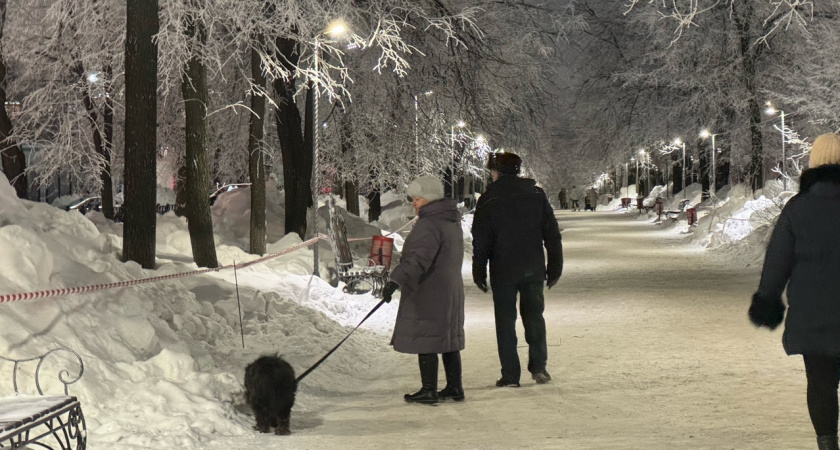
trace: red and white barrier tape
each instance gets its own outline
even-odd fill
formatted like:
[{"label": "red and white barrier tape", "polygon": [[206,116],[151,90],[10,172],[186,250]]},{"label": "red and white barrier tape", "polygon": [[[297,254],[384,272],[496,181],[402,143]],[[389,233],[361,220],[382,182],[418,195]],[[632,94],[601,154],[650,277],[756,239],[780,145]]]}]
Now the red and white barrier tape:
[{"label": "red and white barrier tape", "polygon": [[[383,236],[387,236],[385,237],[392,235],[401,231],[411,225],[415,223],[418,219],[419,218],[415,216],[414,218],[400,228],[394,231],[388,233]],[[348,239],[348,242],[352,242],[366,240],[370,240],[373,238],[371,237],[367,237],[365,238],[358,238]]]},{"label": "red and white barrier tape", "polygon": [[[25,293],[8,294],[0,295],[0,303],[4,303],[79,293],[89,292],[136,285],[159,281],[179,278],[211,272],[217,272],[223,270],[235,268],[233,264],[214,268],[209,268],[186,272],[141,279],[102,284],[65,288],[47,290]],[[313,244],[322,239],[328,239],[326,235],[321,234],[292,247],[276,253],[243,263],[234,265],[238,269],[244,268],[259,263],[284,255]]]}]

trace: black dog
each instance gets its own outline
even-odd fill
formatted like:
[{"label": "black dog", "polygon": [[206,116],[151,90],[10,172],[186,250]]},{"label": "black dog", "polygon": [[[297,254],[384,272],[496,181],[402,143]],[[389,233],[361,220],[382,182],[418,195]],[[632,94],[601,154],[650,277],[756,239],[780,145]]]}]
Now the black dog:
[{"label": "black dog", "polygon": [[266,355],[257,359],[246,367],[244,382],[246,400],[253,410],[256,418],[256,424],[255,428],[261,432],[266,433],[270,431],[270,427],[274,427],[277,435],[290,435],[290,413],[294,403],[297,385],[294,370],[289,364],[278,355]]}]

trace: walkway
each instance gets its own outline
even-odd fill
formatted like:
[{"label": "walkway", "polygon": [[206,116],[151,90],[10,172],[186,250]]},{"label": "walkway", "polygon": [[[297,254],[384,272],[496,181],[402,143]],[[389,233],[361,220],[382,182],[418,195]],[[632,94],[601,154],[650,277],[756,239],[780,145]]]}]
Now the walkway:
[{"label": "walkway", "polygon": [[[785,356],[780,346],[781,333],[753,329],[745,313],[758,277],[757,268],[736,270],[717,263],[707,255],[692,249],[655,225],[613,212],[563,212],[558,213],[563,233],[566,268],[559,284],[547,294],[546,313],[550,357],[548,369],[555,381],[538,387],[527,377],[519,389],[493,387],[498,372],[491,297],[469,284],[467,295],[467,350],[463,353],[464,377],[467,399],[464,403],[446,403],[433,407],[403,403],[401,394],[420,387],[415,357],[393,353],[388,367],[372,368],[378,375],[373,380],[360,380],[357,391],[334,396],[322,411],[293,414],[293,436],[284,438],[253,436],[253,448],[442,448],[671,449],[814,449],[814,442],[805,404],[804,375],[800,359]],[[520,355],[525,366],[528,352],[520,329]],[[251,447],[246,440],[240,448]]]}]

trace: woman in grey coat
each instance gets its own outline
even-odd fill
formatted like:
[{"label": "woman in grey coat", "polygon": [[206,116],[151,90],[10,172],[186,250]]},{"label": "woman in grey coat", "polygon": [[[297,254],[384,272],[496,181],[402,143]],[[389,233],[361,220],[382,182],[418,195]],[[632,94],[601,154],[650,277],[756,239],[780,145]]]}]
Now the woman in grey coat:
[{"label": "woman in grey coat", "polygon": [[760,283],[749,310],[749,317],[755,325],[774,329],[783,321],[785,309],[781,294],[787,289],[788,312],[783,337],[783,347],[788,355],[803,354],[807,383],[807,401],[810,417],[817,435],[819,449],[838,449],[838,380],[840,376],[840,135],[826,134],[816,138],[811,151],[808,169],[802,173],[799,193],[785,205],[774,229],[767,249]]},{"label": "woman in grey coat", "polygon": [[[421,176],[410,183],[407,191],[419,218],[405,242],[400,262],[383,290],[383,299],[389,302],[395,290],[399,288],[402,294],[391,343],[397,352],[418,354],[422,388],[414,394],[405,394],[404,399],[409,402],[431,404],[443,399],[462,401],[465,397],[461,381],[461,365],[460,352],[465,346],[464,319],[464,290],[461,272],[464,252],[464,246],[460,215],[453,200],[444,197],[444,189],[440,180],[431,176]],[[438,366],[438,354],[442,354],[447,383],[443,390],[437,392]]]}]

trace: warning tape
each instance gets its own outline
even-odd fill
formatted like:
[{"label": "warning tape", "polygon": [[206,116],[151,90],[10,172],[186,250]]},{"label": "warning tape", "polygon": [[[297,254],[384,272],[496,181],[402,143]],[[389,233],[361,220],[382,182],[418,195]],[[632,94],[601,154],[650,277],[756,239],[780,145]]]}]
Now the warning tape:
[{"label": "warning tape", "polygon": [[[392,235],[401,231],[409,226],[414,224],[418,219],[418,217],[414,217],[414,218],[400,228],[394,231],[388,233],[384,235],[386,237]],[[366,240],[370,240],[373,238],[371,237],[367,237],[365,238],[356,238],[348,239],[348,242],[353,242]]]},{"label": "warning tape", "polygon": [[240,269],[269,260],[311,245],[323,239],[328,239],[326,235],[320,234],[319,235],[292,247],[276,253],[243,263],[226,265],[215,268],[200,269],[192,271],[154,277],[141,279],[102,284],[47,290],[25,293],[8,294],[0,295],[0,303],[6,303],[25,300],[59,296],[70,294],[82,293],[143,284],[158,281],[174,279],[211,272],[216,272],[233,268]]}]

